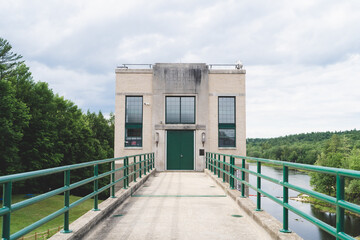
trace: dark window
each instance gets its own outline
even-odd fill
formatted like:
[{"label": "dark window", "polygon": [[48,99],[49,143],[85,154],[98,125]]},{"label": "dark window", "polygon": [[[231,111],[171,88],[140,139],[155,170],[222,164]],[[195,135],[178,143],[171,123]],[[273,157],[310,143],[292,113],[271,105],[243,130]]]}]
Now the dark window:
[{"label": "dark window", "polygon": [[218,102],[218,129],[219,141],[218,146],[221,147],[235,147],[236,145],[236,141],[235,108],[235,97],[219,97]]},{"label": "dark window", "polygon": [[140,96],[127,96],[125,106],[126,104],[125,125],[125,147],[141,147],[142,145],[142,129],[143,107],[143,98]]},{"label": "dark window", "polygon": [[175,124],[180,124],[178,123],[187,124],[194,124],[195,122],[195,97],[166,97],[166,123]]}]

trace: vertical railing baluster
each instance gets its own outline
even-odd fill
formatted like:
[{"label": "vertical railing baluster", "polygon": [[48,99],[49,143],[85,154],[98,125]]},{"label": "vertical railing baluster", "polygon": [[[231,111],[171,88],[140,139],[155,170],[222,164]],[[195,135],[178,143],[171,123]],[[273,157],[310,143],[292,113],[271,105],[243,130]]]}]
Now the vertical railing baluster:
[{"label": "vertical railing baluster", "polygon": [[[283,187],[283,205],[284,203],[283,210],[283,229],[280,230],[280,232],[288,233],[292,232],[288,229],[288,210],[285,206],[285,204],[288,204],[288,188],[284,186]],[[283,184],[289,183],[288,182],[288,167],[284,165],[283,168]]]},{"label": "vertical railing baluster", "polygon": [[[73,231],[69,230],[69,214],[70,194],[70,190],[68,190],[64,192],[64,207],[68,209],[67,210],[64,214],[64,227],[62,231],[60,232],[65,233],[69,233]],[[68,187],[67,188],[70,186],[70,170],[66,170],[64,173],[64,187]]]},{"label": "vertical railing baluster", "polygon": [[136,157],[135,155],[133,159],[134,163],[133,161],[133,165],[134,175],[133,173],[134,178],[134,182],[136,182],[136,174],[137,176],[136,169]]},{"label": "vertical railing baluster", "polygon": [[[3,184],[3,207],[7,207],[7,208],[11,209],[12,193],[12,183],[11,181]],[[2,231],[2,238],[5,240],[9,240],[10,238],[10,229],[11,215],[11,211],[3,216]]]},{"label": "vertical railing baluster", "polygon": [[139,178],[143,177],[142,176],[142,155],[139,155]]},{"label": "vertical railing baluster", "polygon": [[[261,193],[258,191],[257,192],[257,206],[256,211],[262,211],[261,208]],[[257,190],[260,190],[261,190],[261,177],[259,176],[257,176]],[[261,174],[261,162],[257,161],[257,173],[260,174]]]},{"label": "vertical railing baluster", "polygon": [[[336,180],[336,230],[337,234],[344,232],[344,208],[340,207],[338,202],[341,200],[344,200],[344,177],[338,174],[337,173]],[[336,239],[339,239],[337,235]]]},{"label": "vertical railing baluster", "polygon": [[214,170],[213,174],[216,175],[217,171],[217,167],[216,169],[217,163],[217,158],[215,153],[213,157],[214,159]]},{"label": "vertical railing baluster", "polygon": [[212,155],[214,154],[210,153],[210,171],[212,172],[213,171],[213,167],[212,162],[213,164]]},{"label": "vertical railing baluster", "polygon": [[246,166],[245,163],[245,159],[242,159],[242,176],[241,180],[242,178],[241,189],[241,197],[245,197],[245,183],[244,185],[245,177],[245,172],[244,170]]},{"label": "vertical railing baluster", "polygon": [[218,174],[218,178],[220,178],[220,171],[221,173],[220,168],[220,162],[221,162],[220,158],[221,158],[220,154],[218,154],[218,165],[217,163],[218,169],[217,170]]},{"label": "vertical railing baluster", "polygon": [[129,159],[130,158],[126,157],[126,182],[128,188],[129,186]]},{"label": "vertical railing baluster", "polygon": [[123,160],[123,188],[126,189],[127,189],[127,182],[126,184],[127,176],[126,178],[127,174],[127,170],[126,172],[127,167],[126,162],[127,157],[126,156]]},{"label": "vertical railing baluster", "polygon": [[225,165],[226,161],[226,157],[224,154],[223,159],[223,163],[222,167],[223,171],[222,178],[223,176],[223,182],[225,182],[225,169],[226,163]]},{"label": "vertical railing baluster", "polygon": [[234,157],[232,156],[230,156],[230,180],[229,178],[230,185],[230,189],[234,189],[234,166],[233,168],[234,164]]},{"label": "vertical railing baluster", "polygon": [[146,166],[147,161],[147,157],[145,153],[144,156],[144,177],[146,175],[146,171],[147,165]]},{"label": "vertical railing baluster", "polygon": [[[114,185],[115,181],[115,172],[113,172],[111,175],[111,181],[113,185],[112,184],[111,191],[111,198],[115,198],[115,183]],[[112,161],[111,164],[111,170],[113,171],[115,171],[115,161]]]},{"label": "vertical railing baluster", "polygon": [[148,171],[147,171],[149,174],[150,170],[150,154],[147,154],[148,158]]},{"label": "vertical railing baluster", "polygon": [[207,154],[208,154],[206,151],[205,156],[205,169],[208,169]]},{"label": "vertical railing baluster", "polygon": [[153,167],[155,170],[155,153],[153,153]]},{"label": "vertical railing baluster", "polygon": [[[94,197],[94,207],[93,211],[99,211],[100,209],[98,207],[98,195],[97,193]],[[97,178],[98,176],[98,164],[94,165],[94,177]],[[94,184],[94,192],[97,192],[98,190],[98,179],[95,179]]]}]

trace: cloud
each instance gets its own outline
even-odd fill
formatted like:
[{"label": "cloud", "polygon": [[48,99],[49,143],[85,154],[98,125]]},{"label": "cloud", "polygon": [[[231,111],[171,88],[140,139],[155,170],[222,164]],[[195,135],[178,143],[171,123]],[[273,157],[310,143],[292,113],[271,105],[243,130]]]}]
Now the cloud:
[{"label": "cloud", "polygon": [[344,61],[322,67],[321,66],[315,67],[303,65],[291,65],[247,66],[247,117],[248,137],[255,137],[264,136],[271,137],[295,133],[317,131],[340,130],[352,129],[358,127],[358,123],[360,112],[358,106],[360,102],[360,95],[357,93],[360,88],[360,81],[357,79],[360,74],[360,54],[350,56]]},{"label": "cloud", "polygon": [[93,111],[97,111],[101,110],[103,113],[108,114],[114,112],[115,94],[115,76],[114,72],[102,74],[94,74],[82,71],[77,71],[58,67],[52,68],[41,63],[37,62],[26,62],[34,76],[36,76],[35,80],[40,81],[47,82],[49,86],[54,92],[74,102],[84,111],[90,110]]},{"label": "cloud", "polygon": [[354,0],[346,1],[324,0],[302,1],[238,1],[232,0],[200,1],[165,1],[161,0],[147,1],[143,0],[121,1],[82,0],[74,1],[67,0],[46,2],[38,0],[32,1],[20,0],[10,1],[0,0],[2,15],[0,26],[1,37],[7,39],[13,46],[14,51],[22,54],[30,67],[35,79],[49,82],[54,91],[66,96],[85,109],[111,111],[114,107],[114,68],[123,63],[190,62],[221,63],[233,63],[238,60],[242,60],[247,70],[248,102],[248,136],[272,136],[294,132],[354,128],[359,123],[359,115],[355,106],[360,102],[354,90],[358,85],[354,77],[359,74],[360,34],[360,2]]}]

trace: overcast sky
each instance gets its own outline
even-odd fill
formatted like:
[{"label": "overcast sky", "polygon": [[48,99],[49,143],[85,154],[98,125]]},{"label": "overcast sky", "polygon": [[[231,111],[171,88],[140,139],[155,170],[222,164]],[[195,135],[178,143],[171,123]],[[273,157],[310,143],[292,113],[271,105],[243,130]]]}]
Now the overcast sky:
[{"label": "overcast sky", "polygon": [[48,82],[53,91],[73,101],[84,111],[101,111],[106,115],[114,111],[115,95],[114,91],[115,79],[114,68],[124,63],[189,62],[222,63],[234,63],[238,60],[242,61],[246,70],[247,130],[247,137],[273,137],[305,132],[360,129],[360,1],[307,0],[297,1],[269,1],[183,0],[179,1],[159,0],[96,1],[64,0],[58,1],[0,0],[0,35],[11,43],[14,51],[23,55],[35,80]]}]

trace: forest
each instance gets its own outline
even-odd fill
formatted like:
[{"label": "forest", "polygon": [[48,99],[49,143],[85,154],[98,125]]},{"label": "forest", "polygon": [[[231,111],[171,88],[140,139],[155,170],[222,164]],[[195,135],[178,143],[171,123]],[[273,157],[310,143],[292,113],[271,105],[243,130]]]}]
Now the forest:
[{"label": "forest", "polygon": [[[66,165],[113,157],[114,141],[114,118],[112,114],[110,119],[106,119],[101,112],[93,113],[88,111],[85,113],[71,101],[53,92],[46,82],[36,81],[20,55],[12,51],[12,47],[7,40],[0,38],[0,166],[0,176],[5,175]],[[48,190],[50,181],[52,187],[62,186],[63,182],[63,176],[56,176],[45,179],[37,179],[17,184],[13,191],[18,192],[39,192]],[[74,173],[72,178],[83,178],[91,175],[93,170],[89,169],[76,177]],[[80,194],[91,186],[78,190]],[[109,181],[107,178],[102,181]]]},{"label": "forest", "polygon": [[[257,138],[255,139],[247,139],[247,156],[264,158],[278,160],[332,167],[350,169],[360,171],[360,131],[355,129],[350,131],[330,132],[322,132],[291,135],[282,137],[266,139]],[[336,180],[335,176],[316,173],[311,173],[311,184],[315,190],[333,196],[336,194]],[[346,199],[360,204],[360,179],[346,179],[345,187]]]}]

